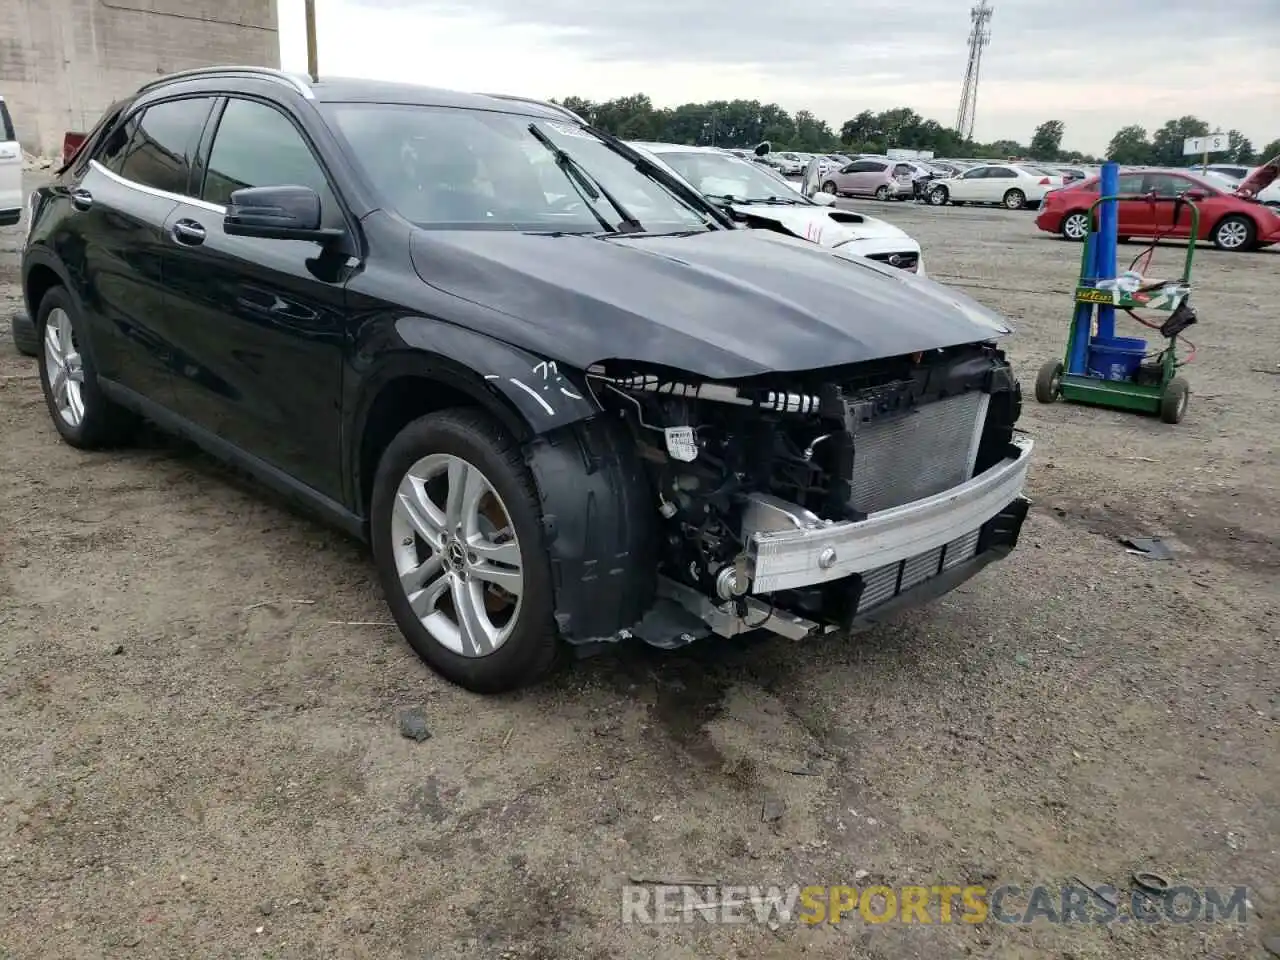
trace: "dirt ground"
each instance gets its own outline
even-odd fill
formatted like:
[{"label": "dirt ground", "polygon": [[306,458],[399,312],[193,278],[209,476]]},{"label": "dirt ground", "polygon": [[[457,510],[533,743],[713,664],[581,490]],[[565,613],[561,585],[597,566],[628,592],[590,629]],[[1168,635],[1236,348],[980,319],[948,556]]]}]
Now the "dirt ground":
[{"label": "dirt ground", "polygon": [[[129,452],[84,455],[56,439],[31,362],[0,341],[0,658],[0,957],[550,958],[1021,958],[1256,957],[1280,927],[1280,644],[1280,451],[1280,254],[1198,253],[1191,410],[1179,427],[1120,413],[1032,402],[1029,389],[1040,362],[1062,352],[1078,248],[1036,233],[1028,212],[865,204],[919,237],[935,278],[957,284],[1019,325],[1008,345],[1029,394],[1021,424],[1038,442],[1029,493],[1036,502],[1018,551],[941,601],[871,634],[819,642],[707,643],[676,656],[638,650],[577,663],[540,688],[515,696],[478,699],[434,678],[389,625],[362,548],[278,503],[187,447],[154,437]],[[622,888],[629,877],[713,879],[728,884],[1062,884],[1076,877],[1123,888],[1140,868],[1195,887],[1249,885],[1247,923],[1065,925],[939,924],[785,924],[622,924]],[[17,229],[0,231],[0,308],[17,307]],[[1162,535],[1177,549],[1170,563],[1130,555],[1117,539]],[[432,736],[421,743],[400,736],[398,714],[422,708]],[[762,821],[764,802],[783,804],[780,820]],[[1157,255],[1172,271],[1182,248]]]}]

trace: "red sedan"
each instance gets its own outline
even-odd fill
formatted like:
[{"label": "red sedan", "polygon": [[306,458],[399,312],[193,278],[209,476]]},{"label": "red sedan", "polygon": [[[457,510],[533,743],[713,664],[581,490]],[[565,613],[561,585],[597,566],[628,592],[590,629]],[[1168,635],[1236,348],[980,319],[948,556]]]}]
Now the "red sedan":
[{"label": "red sedan", "polygon": [[[1205,178],[1188,173],[1154,169],[1125,169],[1119,176],[1119,194],[1127,195],[1185,196],[1195,202],[1200,214],[1198,239],[1212,242],[1220,249],[1233,252],[1256,249],[1280,242],[1280,215],[1261,203],[1236,196]],[[1088,209],[1099,196],[1099,177],[1095,176],[1050,192],[1045,196],[1035,222],[1040,229],[1076,241],[1083,240],[1088,232]],[[1121,240],[1131,237],[1186,238],[1190,235],[1191,215],[1183,208],[1175,225],[1173,218],[1175,205],[1167,202],[1151,203],[1144,200],[1123,200],[1118,203],[1118,235]]]}]

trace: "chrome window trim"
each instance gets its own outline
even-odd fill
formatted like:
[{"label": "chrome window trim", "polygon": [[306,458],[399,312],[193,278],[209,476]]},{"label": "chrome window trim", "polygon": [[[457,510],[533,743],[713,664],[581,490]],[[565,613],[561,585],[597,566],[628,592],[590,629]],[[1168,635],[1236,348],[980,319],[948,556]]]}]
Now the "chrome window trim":
[{"label": "chrome window trim", "polygon": [[159,198],[192,205],[208,211],[225,215],[227,208],[200,199],[179,194],[142,184],[124,177],[108,169],[95,159],[90,159],[89,163],[90,167],[114,182],[142,193]]}]

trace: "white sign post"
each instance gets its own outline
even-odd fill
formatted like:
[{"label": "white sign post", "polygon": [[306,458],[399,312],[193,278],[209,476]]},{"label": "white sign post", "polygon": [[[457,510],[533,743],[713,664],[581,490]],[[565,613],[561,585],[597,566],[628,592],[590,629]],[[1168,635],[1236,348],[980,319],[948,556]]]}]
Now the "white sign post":
[{"label": "white sign post", "polygon": [[1209,153],[1214,152],[1226,152],[1229,148],[1229,137],[1225,134],[1217,133],[1202,137],[1192,137],[1184,139],[1183,150],[1183,156],[1203,155],[1203,166],[1207,168]]}]

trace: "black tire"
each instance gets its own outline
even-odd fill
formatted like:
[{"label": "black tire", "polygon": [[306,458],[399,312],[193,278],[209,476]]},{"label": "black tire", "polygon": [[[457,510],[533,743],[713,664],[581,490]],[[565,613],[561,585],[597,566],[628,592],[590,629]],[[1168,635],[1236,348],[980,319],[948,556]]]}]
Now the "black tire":
[{"label": "black tire", "polygon": [[1088,212],[1076,210],[1065,215],[1060,225],[1060,231],[1064,239],[1074,242],[1084,242],[1088,235],[1090,227]]},{"label": "black tire", "polygon": [[887,185],[883,184],[875,189],[874,198],[879,201],[888,201],[891,197],[890,189]]},{"label": "black tire", "polygon": [[1043,363],[1038,373],[1035,384],[1035,397],[1038,402],[1045,404],[1050,404],[1056,401],[1060,392],[1060,383],[1063,370],[1063,363],[1059,359]]},{"label": "black tire", "polygon": [[1160,417],[1165,423],[1177,424],[1184,418],[1189,402],[1189,385],[1186,380],[1181,377],[1175,377],[1167,383],[1161,396]]},{"label": "black tire", "polygon": [[30,357],[35,357],[39,355],[39,339],[37,335],[35,325],[27,314],[21,312],[13,315],[11,319],[11,334],[16,349],[20,354]]},{"label": "black tire", "polygon": [[1025,193],[1019,189],[1014,188],[1007,191],[1003,198],[1003,204],[1006,208],[1014,210],[1020,210],[1026,207],[1027,202]]},{"label": "black tire", "polygon": [[[51,418],[60,435],[71,446],[82,449],[101,449],[125,444],[131,439],[139,423],[138,417],[107,398],[98,383],[85,324],[68,292],[60,285],[47,291],[38,307],[36,323],[38,364],[42,389]],[[84,411],[78,423],[71,423],[60,412],[51,381],[45,343],[49,318],[57,310],[62,310],[69,319],[81,365],[80,395]]]},{"label": "black tire", "polygon": [[946,205],[949,199],[949,192],[945,186],[938,186],[930,190],[928,194],[929,204],[937,206]]},{"label": "black tire", "polygon": [[1218,249],[1230,252],[1239,252],[1253,249],[1256,242],[1256,226],[1250,218],[1241,214],[1232,214],[1225,217],[1215,225],[1212,237],[1213,243]]},{"label": "black tire", "polygon": [[[373,486],[370,516],[372,553],[388,607],[401,632],[419,657],[442,677],[472,692],[494,694],[532,684],[548,674],[557,663],[562,646],[554,625],[553,588],[537,491],[518,444],[492,419],[479,410],[460,408],[427,415],[408,424],[391,442],[381,457]],[[414,614],[399,580],[391,538],[391,518],[401,480],[416,461],[431,453],[450,454],[465,460],[479,470],[501,499],[521,547],[524,586],[516,624],[509,638],[489,655],[475,657],[461,656],[435,640]]]},{"label": "black tire", "polygon": [[822,192],[830,194],[839,198],[839,191],[834,181],[826,181],[821,188]]}]

